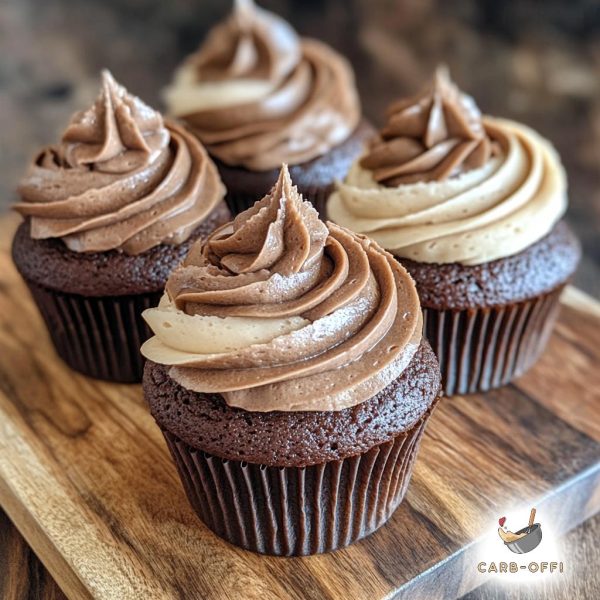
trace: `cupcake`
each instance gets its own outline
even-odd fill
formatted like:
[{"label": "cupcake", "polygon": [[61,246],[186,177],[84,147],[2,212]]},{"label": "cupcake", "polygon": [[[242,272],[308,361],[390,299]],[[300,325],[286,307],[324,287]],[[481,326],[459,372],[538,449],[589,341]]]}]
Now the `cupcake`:
[{"label": "cupcake", "polygon": [[423,430],[439,394],[440,376],[435,356],[422,335],[422,318],[414,282],[404,268],[372,241],[333,224],[323,224],[312,204],[303,200],[284,166],[273,189],[265,198],[211,235],[205,243],[196,243],[184,263],[171,274],[161,304],[143,314],[155,334],[141,349],[147,360],[143,384],[145,397],[170,449],[191,504],[207,526],[229,542],[256,552],[278,555],[305,555],[329,551],[349,544],[373,532],[387,520],[404,497]]},{"label": "cupcake", "polygon": [[130,94],[104,70],[100,95],[92,107],[75,115],[63,135],[60,143],[42,149],[34,159],[18,188],[20,200],[14,207],[25,219],[16,232],[12,247],[13,261],[27,284],[45,321],[58,354],[72,368],[92,377],[119,382],[141,381],[144,365],[138,346],[151,335],[140,313],[158,302],[170,271],[181,262],[194,242],[231,218],[223,198],[225,193],[216,168],[198,141],[178,125],[162,119],[161,115]]},{"label": "cupcake", "polygon": [[558,155],[550,143],[524,124],[481,115],[473,99],[457,90],[444,69],[438,69],[433,82],[418,95],[390,106],[387,122],[364,156],[354,163],[348,175],[328,201],[328,215],[334,222],[369,236],[399,259],[415,280],[424,314],[425,332],[439,360],[446,395],[484,391],[506,384],[533,365],[543,350],[557,314],[560,292],[575,272],[580,256],[580,245],[563,218],[567,206],[566,177]]},{"label": "cupcake", "polygon": [[366,141],[375,132],[360,116],[360,105],[351,68],[347,61],[330,47],[316,40],[300,38],[289,24],[276,15],[256,7],[251,0],[238,0],[231,16],[212,30],[199,50],[188,57],[177,71],[173,83],[165,90],[165,98],[170,114],[183,120],[189,128],[203,143],[215,161],[227,189],[227,200],[232,211],[236,214],[250,207],[270,190],[277,179],[281,162],[287,162],[299,191],[321,211],[335,181],[345,176],[352,161],[362,153]]}]

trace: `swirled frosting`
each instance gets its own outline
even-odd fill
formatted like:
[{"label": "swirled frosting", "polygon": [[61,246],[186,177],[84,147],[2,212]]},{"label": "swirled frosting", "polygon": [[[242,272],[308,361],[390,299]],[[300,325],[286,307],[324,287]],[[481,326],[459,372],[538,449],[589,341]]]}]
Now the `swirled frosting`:
[{"label": "swirled frosting", "polygon": [[493,146],[481,122],[481,114],[473,99],[459,90],[450,79],[446,67],[439,67],[432,82],[417,96],[394,103],[388,110],[388,120],[368,152],[361,160],[361,166],[372,171],[374,180],[389,187],[420,181],[441,180],[484,165],[491,157]]},{"label": "swirled frosting", "polygon": [[302,200],[284,165],[274,188],[265,198],[216,231],[205,243],[195,245],[184,263],[171,274],[161,306],[144,311],[144,317],[156,335],[144,344],[141,352],[152,361],[170,366],[170,376],[184,387],[198,392],[222,394],[229,405],[252,411],[340,410],[369,399],[400,375],[416,351],[421,339],[420,307],[414,283],[404,268],[372,241],[333,224],[321,222],[311,203]]},{"label": "swirled frosting", "polygon": [[61,238],[69,249],[78,252],[91,252],[119,250],[129,254],[138,254],[162,243],[178,244],[185,240],[222,199],[225,191],[216,168],[199,142],[182,128],[171,122],[163,122],[161,115],[130,94],[114,80],[108,71],[103,71],[101,92],[92,107],[75,115],[64,133],[60,143],[43,149],[34,160],[18,188],[21,200],[14,208],[23,215],[31,218],[31,234],[34,239]]},{"label": "swirled frosting", "polygon": [[255,6],[251,0],[238,0],[232,15],[210,33],[202,47],[187,59],[177,72],[173,82],[164,94],[171,114],[182,118],[205,145],[211,154],[226,163],[258,171],[278,168],[282,162],[297,164],[316,158],[348,138],[359,123],[360,107],[352,71],[346,60],[330,48],[317,41],[299,38],[290,25],[277,16]]},{"label": "swirled frosting", "polygon": [[[566,177],[558,155],[550,143],[528,127],[511,121],[486,117],[475,123],[477,111],[471,107],[469,130],[485,132],[471,141],[458,141],[455,148],[465,145],[472,149],[469,154],[460,153],[461,162],[449,161],[454,165],[444,177],[431,178],[432,169],[412,169],[408,181],[393,185],[400,172],[394,167],[386,167],[376,161],[377,149],[354,164],[345,180],[329,198],[327,208],[329,218],[339,224],[369,236],[396,256],[426,263],[460,263],[464,265],[476,265],[516,254],[547,235],[565,212],[567,204]],[[412,119],[397,121],[397,140],[409,139],[412,131]],[[455,131],[456,127],[447,124],[444,129]],[[406,135],[402,136],[402,127],[406,128]]]}]

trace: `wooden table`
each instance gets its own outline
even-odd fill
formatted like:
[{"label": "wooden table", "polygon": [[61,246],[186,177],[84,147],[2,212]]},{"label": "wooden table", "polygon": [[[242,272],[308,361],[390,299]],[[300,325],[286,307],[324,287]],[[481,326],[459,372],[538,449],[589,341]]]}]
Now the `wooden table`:
[{"label": "wooden table", "polygon": [[[353,62],[365,112],[375,122],[380,124],[383,107],[392,99],[417,88],[440,60],[447,62],[462,87],[475,95],[485,112],[519,119],[534,126],[555,142],[569,171],[571,204],[569,217],[584,244],[584,258],[575,284],[595,296],[600,296],[600,258],[597,241],[600,218],[600,84],[597,76],[600,60],[597,44],[598,22],[593,1],[546,2],[542,12],[537,2],[499,3],[495,0],[445,2],[438,0],[388,2],[365,0],[330,0],[326,3],[301,0],[259,0],[263,6],[274,8],[294,24],[300,32],[325,39],[345,53]],[[2,74],[2,94],[0,98],[0,208],[8,206],[25,163],[37,147],[54,140],[72,112],[82,107],[96,95],[99,68],[107,66],[132,90],[158,107],[160,101],[158,93],[183,55],[195,47],[205,31],[228,8],[222,0],[204,0],[200,3],[120,0],[109,2],[50,0],[35,5],[17,0],[6,0],[0,16],[0,70]],[[7,598],[51,598],[56,594],[47,573],[5,518],[0,519],[0,591],[11,590],[0,595]],[[600,564],[597,540],[598,526],[592,523],[570,536],[574,541],[574,553],[581,563]],[[589,577],[572,585],[573,598],[578,590],[586,590],[586,597],[600,597],[600,578]],[[487,584],[479,597],[494,593]],[[549,589],[549,597],[562,597]]]},{"label": "wooden table", "polygon": [[[564,538],[564,543],[570,550],[570,555],[575,563],[586,566],[586,577],[569,577],[568,580],[546,584],[528,589],[521,586],[515,586],[511,588],[494,583],[488,583],[465,595],[462,600],[553,600],[557,598],[568,598],[568,600],[589,600],[596,597],[597,583],[597,575],[594,571],[594,565],[598,564],[598,540],[600,536],[600,514],[573,531]],[[0,547],[4,553],[0,556],[0,572],[4,575],[0,582],[0,597],[6,600],[66,600],[66,597],[6,516],[0,512]]]}]

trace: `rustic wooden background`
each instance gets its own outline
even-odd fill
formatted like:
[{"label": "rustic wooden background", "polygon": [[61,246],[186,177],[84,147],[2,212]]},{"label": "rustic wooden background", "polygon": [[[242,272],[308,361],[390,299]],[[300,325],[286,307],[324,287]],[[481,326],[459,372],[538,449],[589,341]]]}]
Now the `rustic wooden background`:
[{"label": "rustic wooden background", "polygon": [[[288,18],[302,34],[323,38],[348,56],[354,65],[366,115],[378,124],[386,103],[422,84],[439,61],[446,62],[462,88],[474,95],[484,112],[519,119],[537,128],[555,143],[562,155],[570,176],[570,220],[583,241],[585,257],[574,283],[598,298],[600,294],[600,34],[600,4],[595,0],[518,0],[321,0],[258,0]],[[86,105],[97,93],[99,69],[106,66],[131,90],[155,106],[160,106],[160,90],[181,58],[196,47],[204,32],[229,9],[227,0],[77,0],[1,0],[0,13],[0,210],[7,209],[14,198],[14,188],[27,160],[39,145],[53,141],[73,111]],[[0,511],[0,597],[8,599],[59,598],[63,597],[5,516]],[[569,535],[568,544],[576,558],[591,565],[599,563],[600,516]],[[575,583],[569,598],[600,597],[600,577]],[[488,585],[470,595],[468,599],[516,597],[515,593]],[[564,590],[547,589],[547,598],[561,598]]]}]

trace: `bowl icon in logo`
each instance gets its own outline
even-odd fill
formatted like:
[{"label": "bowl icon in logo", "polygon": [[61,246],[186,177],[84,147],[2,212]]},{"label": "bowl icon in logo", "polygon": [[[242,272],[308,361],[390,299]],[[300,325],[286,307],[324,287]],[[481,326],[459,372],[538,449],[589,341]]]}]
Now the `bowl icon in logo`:
[{"label": "bowl icon in logo", "polygon": [[499,535],[508,549],[515,553],[520,554],[528,553],[537,547],[540,543],[542,539],[542,531],[540,523],[534,523],[536,511],[535,507],[531,511],[528,526],[514,533],[502,528],[506,519],[504,517],[499,520],[500,526],[498,530]]}]

